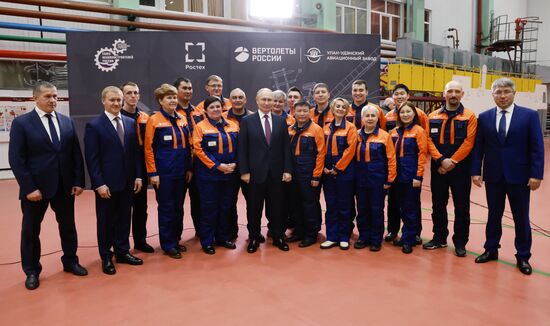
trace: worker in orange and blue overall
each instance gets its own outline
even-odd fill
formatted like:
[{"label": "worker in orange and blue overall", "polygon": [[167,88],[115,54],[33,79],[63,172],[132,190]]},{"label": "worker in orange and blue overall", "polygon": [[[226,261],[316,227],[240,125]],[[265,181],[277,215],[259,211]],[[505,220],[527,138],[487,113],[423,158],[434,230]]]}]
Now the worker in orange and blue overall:
[{"label": "worker in orange and blue overall", "polygon": [[290,199],[291,201],[291,210],[295,219],[295,227],[292,237],[294,237],[293,241],[301,240],[298,246],[302,248],[311,246],[317,242],[317,236],[322,224],[317,216],[321,214],[321,209],[319,200],[320,194],[319,188],[324,164],[324,137],[322,128],[311,121],[310,114],[310,104],[304,101],[295,103],[295,116],[296,122],[293,126],[289,127],[291,154],[293,165],[293,177],[291,183]]},{"label": "worker in orange and blue overall", "polygon": [[[235,88],[230,93],[230,99],[231,105],[229,109],[222,113],[222,117],[226,120],[234,122],[238,127],[243,118],[250,114],[250,111],[246,109],[247,98],[245,92],[239,88]],[[235,203],[232,208],[231,219],[229,229],[231,234],[230,239],[235,240],[238,236],[239,228],[238,221],[237,204],[239,192],[239,188],[242,192],[243,196],[246,201],[248,194],[248,184],[241,180],[239,171],[237,172],[235,185],[236,189],[234,193],[235,197],[234,202]],[[237,166],[237,171],[239,167]]]},{"label": "worker in orange and blue overall", "polygon": [[396,190],[399,209],[403,223],[402,236],[400,240],[395,239],[393,244],[402,246],[402,252],[407,254],[411,253],[416,242],[416,237],[419,233],[420,223],[418,204],[420,200],[420,194],[427,152],[428,143],[426,133],[422,127],[420,127],[418,113],[414,105],[410,102],[405,102],[397,109],[397,126],[390,134],[394,143],[397,160],[397,174],[395,182],[393,186]]},{"label": "worker in orange and blue overall", "polygon": [[352,84],[352,100],[351,107],[346,119],[351,122],[356,126],[357,130],[361,129],[362,120],[361,113],[363,108],[368,105],[372,105],[378,109],[378,124],[381,129],[386,130],[386,123],[384,111],[377,105],[372,103],[369,103],[367,99],[368,93],[368,88],[367,83],[363,80],[355,80]]},{"label": "worker in orange and blue overall", "polygon": [[345,119],[350,109],[350,105],[348,101],[342,98],[336,98],[331,103],[330,108],[334,119],[324,127],[326,155],[323,180],[323,187],[326,204],[325,222],[326,228],[326,241],[321,244],[322,250],[337,246],[344,250],[349,249],[349,242],[353,227],[353,220],[355,216],[354,201],[354,159],[358,134],[355,125]]},{"label": "worker in orange and blue overall", "polygon": [[445,85],[444,94],[446,103],[444,107],[430,114],[429,119],[429,151],[432,158],[431,163],[431,176],[433,235],[432,240],[423,245],[423,249],[434,249],[447,247],[448,223],[447,206],[449,198],[449,187],[451,190],[455,215],[454,220],[454,233],[452,238],[455,248],[455,254],[459,257],[466,257],[466,246],[469,237],[470,215],[470,194],[471,190],[470,173],[470,154],[474,146],[477,127],[477,119],[474,113],[462,105],[460,101],[464,93],[462,84],[456,81],[450,81]]},{"label": "worker in orange and blue overall", "polygon": [[169,257],[177,259],[181,258],[181,248],[179,243],[183,230],[183,206],[187,184],[191,180],[192,176],[190,135],[186,118],[176,113],[177,101],[177,89],[170,84],[164,84],[155,90],[155,97],[161,106],[159,111],[150,116],[146,128],[144,147],[146,166],[150,181],[155,190],[158,207],[159,235],[161,247]]},{"label": "worker in orange and blue overall", "polygon": [[384,209],[386,192],[391,186],[396,176],[396,160],[394,144],[389,134],[378,126],[379,110],[373,105],[367,105],[362,110],[361,114],[363,127],[359,132],[356,154],[355,176],[356,196],[358,213],[357,218],[357,223],[359,234],[358,240],[354,244],[354,248],[362,249],[370,245],[370,251],[380,251],[384,232]]},{"label": "worker in orange and blue overall", "polygon": [[193,148],[198,159],[195,165],[195,175],[199,189],[201,201],[201,211],[200,240],[203,251],[207,254],[215,254],[214,244],[230,249],[236,249],[231,237],[230,223],[232,218],[232,208],[236,204],[235,199],[237,177],[237,148],[239,128],[237,124],[222,117],[222,102],[218,97],[210,96],[204,100],[206,119],[196,125],[193,135]]},{"label": "worker in orange and blue overall", "polygon": [[[178,104],[175,111],[180,115],[185,117],[187,121],[190,134],[191,136],[193,134],[194,126],[205,118],[204,112],[198,110],[190,103],[193,95],[193,86],[190,79],[183,77],[179,77],[172,84],[177,90]],[[198,236],[198,233],[200,225],[200,201],[197,183],[194,177],[188,185],[191,213],[193,223],[195,230],[195,236]],[[180,248],[182,251],[186,251],[185,245],[181,245]],[[193,152],[192,153],[192,160],[195,159]]]},{"label": "worker in orange and blue overall", "polygon": [[[388,191],[388,206],[387,215],[388,219],[387,228],[388,232],[384,239],[386,241],[390,242],[396,239],[400,228],[400,213],[398,207],[396,191],[396,187],[391,187]],[[392,98],[394,101],[396,108],[386,114],[386,130],[390,133],[397,125],[397,108],[409,100],[409,88],[403,84],[397,84],[392,91]],[[418,108],[415,108],[419,119],[419,125],[426,131],[428,127],[428,116],[424,111]],[[418,230],[418,233],[415,238],[416,244],[423,244],[420,235],[422,229],[421,220],[421,204],[419,200],[417,204],[419,212],[419,222],[420,226]]]},{"label": "worker in orange and blue overall", "polygon": [[325,125],[331,123],[334,117],[330,108],[330,93],[328,85],[324,83],[317,83],[313,88],[313,97],[315,105],[310,111],[310,116],[313,122],[317,124],[323,128]]}]

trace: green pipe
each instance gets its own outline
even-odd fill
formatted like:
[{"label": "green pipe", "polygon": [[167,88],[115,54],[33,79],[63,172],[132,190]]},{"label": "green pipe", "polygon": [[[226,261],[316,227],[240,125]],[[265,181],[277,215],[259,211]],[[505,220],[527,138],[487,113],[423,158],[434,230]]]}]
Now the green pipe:
[{"label": "green pipe", "polygon": [[66,41],[62,39],[53,39],[49,38],[31,37],[20,36],[6,35],[0,35],[0,40],[17,41],[31,42],[38,43],[60,44],[66,44]]}]

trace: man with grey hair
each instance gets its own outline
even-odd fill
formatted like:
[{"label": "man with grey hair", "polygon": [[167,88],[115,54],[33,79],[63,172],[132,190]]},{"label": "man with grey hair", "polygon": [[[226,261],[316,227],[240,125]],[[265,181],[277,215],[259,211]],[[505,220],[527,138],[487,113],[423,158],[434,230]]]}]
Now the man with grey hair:
[{"label": "man with grey hair", "polygon": [[55,86],[47,82],[38,82],[35,86],[33,92],[36,107],[32,111],[15,119],[11,124],[9,150],[9,163],[20,188],[19,197],[23,214],[21,236],[21,265],[27,277],[25,284],[27,289],[33,290],[39,287],[39,275],[42,270],[41,264],[40,226],[49,205],[53,209],[57,220],[63,253],[61,259],[65,271],[78,276],[83,276],[88,274],[85,268],[80,265],[77,254],[77,235],[74,212],[74,198],[83,192],[84,182],[84,165],[81,150],[73,121],[68,117],[56,111],[58,94]]},{"label": "man with grey hair", "polygon": [[531,256],[532,237],[529,219],[529,210],[530,192],[538,189],[543,178],[544,160],[544,147],[542,133],[537,111],[514,104],[515,90],[514,82],[506,77],[494,81],[491,88],[494,101],[497,106],[480,114],[478,120],[478,127],[474,149],[472,153],[472,182],[480,188],[485,181],[488,210],[488,219],[486,230],[485,252],[476,258],[475,263],[484,263],[498,259],[498,252],[502,231],[502,218],[505,206],[505,199],[508,197],[515,226],[515,241],[517,266],[522,273],[528,275],[532,274],[532,268],[528,261]]},{"label": "man with grey hair", "polygon": [[241,179],[250,186],[247,201],[247,213],[249,240],[247,250],[250,254],[256,252],[259,246],[265,239],[261,233],[261,220],[264,203],[266,204],[266,215],[270,225],[270,229],[273,240],[273,245],[284,251],[288,252],[289,248],[284,239],[284,214],[281,203],[284,199],[284,189],[283,182],[290,182],[292,178],[291,173],[292,167],[288,129],[285,120],[281,117],[271,113],[273,102],[273,93],[270,89],[261,88],[256,95],[256,101],[259,111],[244,118],[241,122],[238,143],[238,162]]}]

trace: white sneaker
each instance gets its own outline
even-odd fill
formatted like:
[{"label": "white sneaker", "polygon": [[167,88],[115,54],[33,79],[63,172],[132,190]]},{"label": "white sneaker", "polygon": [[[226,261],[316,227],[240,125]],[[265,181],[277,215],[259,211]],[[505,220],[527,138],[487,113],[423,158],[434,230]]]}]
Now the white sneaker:
[{"label": "white sneaker", "polygon": [[349,242],[345,242],[343,241],[339,243],[340,249],[344,250],[348,250],[349,248]]},{"label": "white sneaker", "polygon": [[326,241],[322,243],[321,242],[320,248],[323,249],[329,249],[333,247],[338,246],[338,243],[336,242],[330,241]]}]

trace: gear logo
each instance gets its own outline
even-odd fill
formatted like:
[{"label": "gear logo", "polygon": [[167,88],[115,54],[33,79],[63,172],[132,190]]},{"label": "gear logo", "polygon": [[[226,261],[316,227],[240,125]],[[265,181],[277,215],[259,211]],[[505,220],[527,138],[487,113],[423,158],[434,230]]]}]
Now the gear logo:
[{"label": "gear logo", "polygon": [[113,71],[117,68],[119,63],[121,59],[133,59],[133,55],[131,56],[123,56],[122,54],[127,51],[130,46],[126,41],[121,39],[116,39],[113,44],[111,48],[104,47],[97,51],[94,57],[95,64],[100,71],[107,72]]},{"label": "gear logo", "polygon": [[234,52],[236,54],[235,59],[239,62],[244,62],[248,60],[250,56],[248,49],[244,47],[240,46],[235,49]]},{"label": "gear logo", "polygon": [[314,63],[316,63],[320,61],[323,56],[318,48],[313,47],[309,49],[308,49],[305,55],[309,62]]}]

